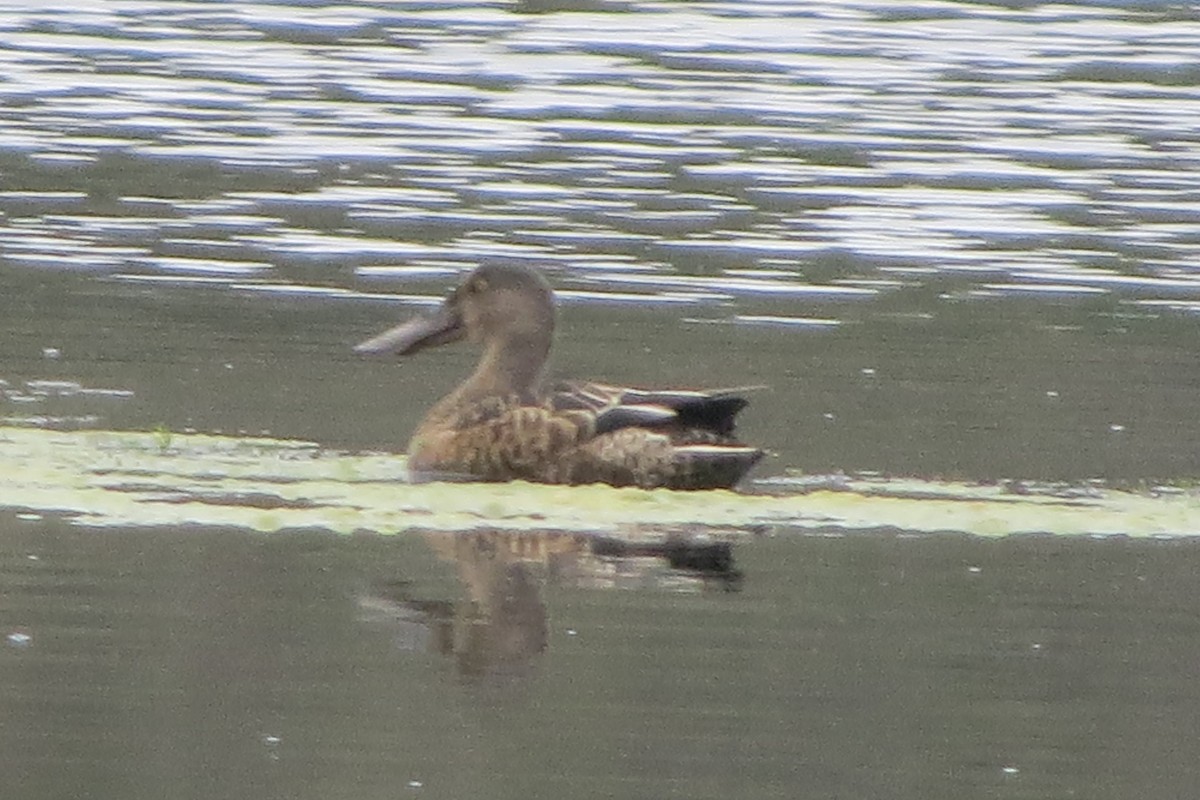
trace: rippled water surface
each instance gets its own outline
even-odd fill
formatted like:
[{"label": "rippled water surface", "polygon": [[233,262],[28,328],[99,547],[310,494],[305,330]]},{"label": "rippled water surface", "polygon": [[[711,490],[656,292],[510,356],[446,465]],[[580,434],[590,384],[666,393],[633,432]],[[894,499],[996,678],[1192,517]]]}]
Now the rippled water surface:
[{"label": "rippled water surface", "polygon": [[[470,367],[468,348],[440,350],[397,365],[361,362],[349,346],[428,303],[478,263],[523,262],[546,270],[562,306],[554,372],[640,384],[766,385],[742,417],[742,436],[771,450],[750,489],[775,492],[802,474],[999,482],[1002,486],[1131,487],[1147,494],[1193,491],[1200,468],[1200,16],[1189,4],[1116,2],[621,2],[297,2],[48,2],[0,3],[0,422],[12,426],[269,435],[348,450],[400,451],[423,410]],[[892,533],[810,536],[762,528],[708,572],[678,553],[616,553],[572,537],[347,537],[172,527],[80,532],[1,486],[0,609],[0,732],[7,785],[20,797],[349,796],[917,797],[1184,796],[1197,781],[1195,760],[1179,745],[1195,737],[1193,541],[914,537]]]}]

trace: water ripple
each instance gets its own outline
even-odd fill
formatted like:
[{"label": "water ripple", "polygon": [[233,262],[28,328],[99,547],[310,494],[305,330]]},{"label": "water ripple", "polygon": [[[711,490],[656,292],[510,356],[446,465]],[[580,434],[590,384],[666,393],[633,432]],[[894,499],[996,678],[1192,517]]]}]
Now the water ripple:
[{"label": "water ripple", "polygon": [[673,3],[561,2],[323,6],[133,0],[91,9],[61,2],[9,3],[1,13],[0,156],[3,265],[29,270],[79,270],[186,286],[252,274],[289,291],[374,296],[357,284],[448,278],[483,260],[518,260],[555,268],[587,283],[571,300],[680,303],[714,295],[734,304],[732,319],[786,319],[763,299],[877,302],[898,276],[907,285],[951,277],[957,284],[945,297],[1110,294],[1168,313],[1191,313],[1199,248],[1194,176],[1200,169],[1199,22],[1185,14],[1108,2],[1005,8],[962,2]]}]

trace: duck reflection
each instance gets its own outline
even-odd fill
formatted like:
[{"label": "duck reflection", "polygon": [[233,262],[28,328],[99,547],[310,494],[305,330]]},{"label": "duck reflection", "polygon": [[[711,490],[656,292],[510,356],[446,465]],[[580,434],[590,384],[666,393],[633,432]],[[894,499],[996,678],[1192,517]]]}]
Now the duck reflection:
[{"label": "duck reflection", "polygon": [[653,539],[634,531],[620,537],[554,532],[518,532],[489,530],[462,534],[429,532],[424,539],[439,557],[454,564],[465,594],[457,601],[417,598],[408,581],[382,581],[358,598],[361,620],[390,627],[400,649],[433,652],[453,659],[455,671],[468,680],[519,677],[528,673],[549,644],[548,613],[541,589],[548,584],[595,589],[642,589],[693,592],[713,590],[734,591],[740,588],[741,574],[734,566],[731,543],[681,534]]}]

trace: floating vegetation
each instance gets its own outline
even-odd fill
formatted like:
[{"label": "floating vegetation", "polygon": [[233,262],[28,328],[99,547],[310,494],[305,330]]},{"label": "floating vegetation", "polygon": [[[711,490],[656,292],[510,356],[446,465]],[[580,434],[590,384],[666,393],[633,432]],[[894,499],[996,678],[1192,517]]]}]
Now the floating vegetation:
[{"label": "floating vegetation", "polygon": [[919,533],[950,532],[987,536],[1033,533],[1076,535],[1180,536],[1200,535],[1200,492],[1136,493],[1093,487],[1077,492],[1038,492],[1014,483],[993,486],[892,479],[771,482],[771,493],[645,491],[631,488],[545,486],[518,482],[500,484],[408,483],[403,457],[391,454],[338,452],[308,442],[164,432],[60,431],[0,426],[0,506],[24,512],[58,513],[86,526],[232,526],[261,531],[312,528],[341,532],[461,531],[483,529],[588,531],[651,539],[679,529],[719,531],[722,536],[802,530],[842,533],[881,530]]},{"label": "floating vegetation", "polygon": [[170,450],[173,434],[169,428],[164,423],[160,423],[153,428],[152,433],[159,452],[164,454]]}]

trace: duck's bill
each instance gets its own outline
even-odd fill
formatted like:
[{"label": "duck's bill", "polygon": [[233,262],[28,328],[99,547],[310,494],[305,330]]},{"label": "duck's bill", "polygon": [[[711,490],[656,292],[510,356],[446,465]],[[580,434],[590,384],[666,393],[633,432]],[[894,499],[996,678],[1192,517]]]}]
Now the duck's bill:
[{"label": "duck's bill", "polygon": [[465,335],[465,329],[460,316],[444,304],[431,314],[416,317],[359,344],[353,350],[360,354],[387,354],[408,355],[430,347],[434,347],[459,340]]}]

